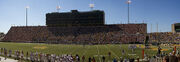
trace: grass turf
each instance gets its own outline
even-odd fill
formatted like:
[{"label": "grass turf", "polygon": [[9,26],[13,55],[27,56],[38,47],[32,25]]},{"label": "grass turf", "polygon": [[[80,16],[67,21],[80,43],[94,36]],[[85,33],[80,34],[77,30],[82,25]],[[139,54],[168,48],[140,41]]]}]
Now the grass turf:
[{"label": "grass turf", "polygon": [[[95,57],[96,61],[99,62],[101,61],[102,56],[105,56],[106,57],[106,61],[111,60],[114,58],[118,59],[118,61],[121,57],[124,58],[139,58],[137,57],[141,58],[142,54],[141,53],[144,45],[143,45],[140,47],[135,49],[135,52],[133,52],[137,55],[129,55],[132,54],[132,50],[128,48],[129,44],[114,44],[98,45],[78,45],[70,44],[72,45],[58,44],[45,44],[29,43],[14,43],[0,42],[0,48],[5,48],[9,50],[10,48],[13,52],[16,50],[22,50],[24,51],[24,55],[28,50],[29,54],[32,50],[32,52],[36,52],[36,51],[40,53],[40,52],[45,53],[52,54],[56,54],[60,55],[65,54],[71,54],[73,55],[78,54],[81,58],[84,55],[86,59],[87,62],[89,56],[90,57]],[[157,46],[152,46],[151,45],[152,49],[145,49],[145,53],[150,56],[156,55],[157,51]],[[161,44],[162,49],[166,49],[167,50],[163,52],[170,53],[172,51],[173,47],[162,46]],[[125,54],[123,56],[122,53],[123,48],[125,50]],[[111,57],[108,56],[108,52],[111,52]],[[177,50],[179,50],[179,46],[178,45]],[[153,50],[154,49],[156,50]]]}]

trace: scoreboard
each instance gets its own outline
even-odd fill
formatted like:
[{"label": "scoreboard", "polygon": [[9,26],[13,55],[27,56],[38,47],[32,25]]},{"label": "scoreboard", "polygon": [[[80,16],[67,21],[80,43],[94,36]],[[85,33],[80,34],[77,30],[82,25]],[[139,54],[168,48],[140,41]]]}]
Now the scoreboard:
[{"label": "scoreboard", "polygon": [[176,23],[178,24],[175,24],[175,30],[176,32],[180,32],[180,23]]},{"label": "scoreboard", "polygon": [[104,25],[104,18],[105,20],[104,15],[105,17],[104,11],[97,10],[82,12],[80,12],[76,10],[72,10],[71,12],[60,12],[60,13],[58,12],[54,13],[50,13],[46,14],[46,24],[48,27],[52,27],[67,26],[100,26]]},{"label": "scoreboard", "polygon": [[180,32],[180,23],[174,23],[176,24],[172,24],[172,32],[176,33],[179,32]]}]

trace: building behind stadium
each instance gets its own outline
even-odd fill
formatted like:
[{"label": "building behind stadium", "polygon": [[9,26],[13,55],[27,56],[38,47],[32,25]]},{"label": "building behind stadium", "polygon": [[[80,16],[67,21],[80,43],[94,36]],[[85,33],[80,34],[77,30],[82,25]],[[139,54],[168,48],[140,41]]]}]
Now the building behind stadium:
[{"label": "building behind stadium", "polygon": [[130,43],[139,42],[139,43],[144,41],[146,37],[147,31],[147,24],[143,23],[139,23],[135,24],[134,23],[124,24],[105,24],[105,15],[104,11],[97,10],[82,12],[80,12],[76,10],[72,10],[71,12],[66,12],[60,13],[62,12],[47,13],[46,16],[46,26],[12,26],[4,38],[3,41],[14,42],[22,42],[41,43],[53,43],[78,44],[98,44],[117,43]]},{"label": "building behind stadium", "polygon": [[172,32],[175,33],[179,33],[180,31],[180,23],[175,23],[173,24],[172,25]]}]

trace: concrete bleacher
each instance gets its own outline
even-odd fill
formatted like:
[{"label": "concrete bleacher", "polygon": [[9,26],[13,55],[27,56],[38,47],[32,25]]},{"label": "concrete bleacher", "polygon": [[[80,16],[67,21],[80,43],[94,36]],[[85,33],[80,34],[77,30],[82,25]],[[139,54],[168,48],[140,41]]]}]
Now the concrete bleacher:
[{"label": "concrete bleacher", "polygon": [[121,43],[138,42],[136,41],[143,42],[145,39],[145,35],[147,32],[147,28],[146,24],[115,24],[117,25],[113,25],[95,26],[80,26],[62,27],[55,27],[37,26],[15,26],[11,27],[11,28],[6,35],[3,40],[3,41],[18,42],[27,42],[44,43],[70,43],[68,44],[75,43],[96,43],[94,44],[99,43]]},{"label": "concrete bleacher", "polygon": [[154,42],[158,42],[156,41],[164,43],[172,42],[179,43],[180,39],[180,34],[179,33],[165,32],[157,32],[159,33],[156,32],[154,33],[148,33],[150,40],[148,41]]}]

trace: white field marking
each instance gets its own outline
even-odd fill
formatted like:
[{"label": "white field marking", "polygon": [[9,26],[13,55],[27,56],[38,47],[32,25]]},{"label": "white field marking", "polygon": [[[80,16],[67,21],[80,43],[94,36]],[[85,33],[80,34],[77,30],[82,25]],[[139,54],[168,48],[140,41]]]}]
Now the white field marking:
[{"label": "white field marking", "polygon": [[85,46],[88,47],[83,54],[84,56],[86,54],[88,49],[89,49],[89,46]]},{"label": "white field marking", "polygon": [[99,56],[100,53],[99,52],[98,46],[96,44],[97,51],[98,49],[98,53],[99,61],[101,62],[101,58]]},{"label": "white field marking", "polygon": [[2,58],[0,55],[1,61],[0,62],[18,62],[18,60],[11,59],[7,58],[5,61],[3,56]]},{"label": "white field marking", "polygon": [[113,53],[118,59],[120,59],[116,54],[105,45],[104,45],[107,49]]},{"label": "white field marking", "polygon": [[[75,49],[72,50],[74,51],[70,52],[70,54],[74,53],[77,49],[78,50],[78,49],[79,48]],[[70,50],[70,47],[69,48]]]},{"label": "white field marking", "polygon": [[127,54],[130,56],[134,56],[138,54],[136,54]]},{"label": "white field marking", "polygon": [[[99,55],[100,56],[100,57],[107,56],[109,55]],[[99,56],[97,55],[93,55],[96,57]]]},{"label": "white field marking", "polygon": [[[69,47],[64,49],[68,51],[71,47],[70,46],[72,45],[65,45]],[[69,53],[71,54],[77,49],[75,49],[71,52]],[[67,54],[69,55],[68,52]]]}]

